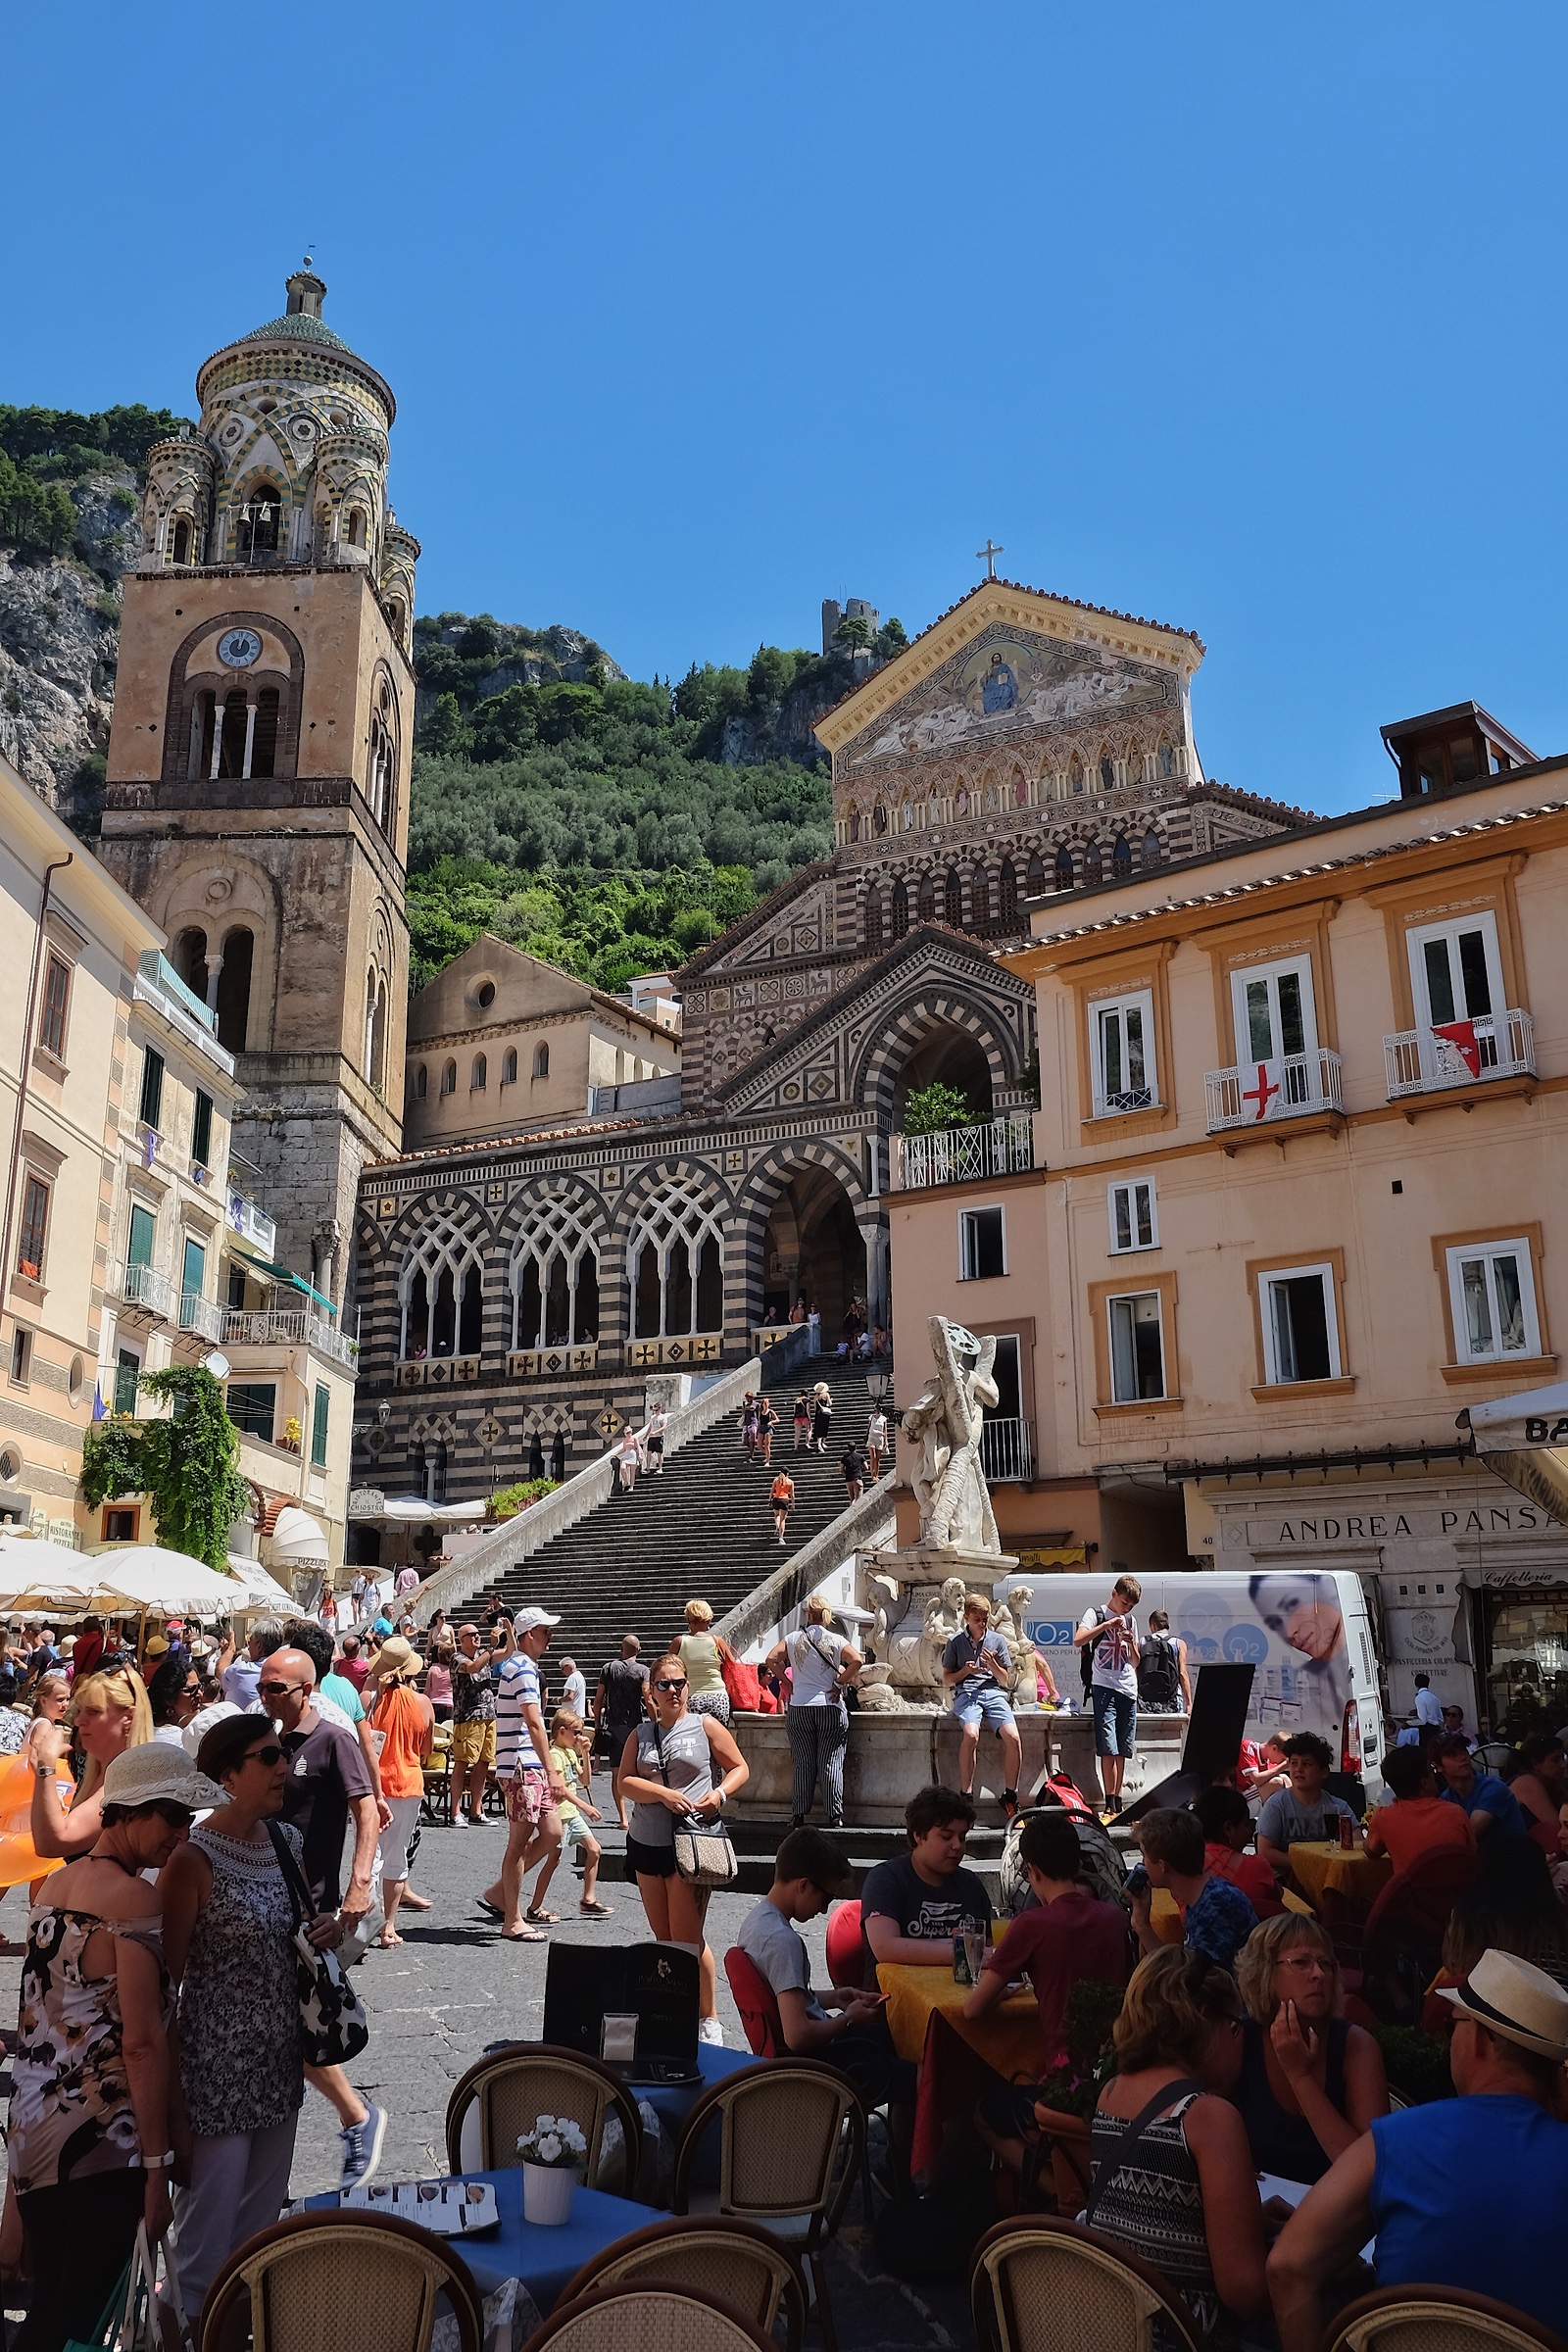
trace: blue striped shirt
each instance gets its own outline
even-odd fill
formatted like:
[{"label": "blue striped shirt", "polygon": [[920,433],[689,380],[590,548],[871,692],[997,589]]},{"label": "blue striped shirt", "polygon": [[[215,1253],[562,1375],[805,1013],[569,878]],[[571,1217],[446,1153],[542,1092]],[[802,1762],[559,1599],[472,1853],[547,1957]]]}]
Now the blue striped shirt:
[{"label": "blue striped shirt", "polygon": [[541,1690],[537,1665],[527,1652],[519,1648],[508,1655],[495,1671],[497,1687],[496,1705],[497,1744],[496,1771],[499,1778],[514,1778],[519,1771],[541,1771],[545,1769],[532,1740],[524,1714],[524,1706],[541,1704]]}]

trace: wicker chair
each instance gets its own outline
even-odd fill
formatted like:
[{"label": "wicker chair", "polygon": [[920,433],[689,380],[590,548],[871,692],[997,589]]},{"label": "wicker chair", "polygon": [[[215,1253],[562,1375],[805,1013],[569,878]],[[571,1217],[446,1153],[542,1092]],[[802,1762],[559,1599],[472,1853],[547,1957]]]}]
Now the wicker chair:
[{"label": "wicker chair", "polygon": [[774,2235],[754,2224],[714,2216],[670,2218],[629,2234],[584,2264],[557,2298],[564,2305],[585,2294],[624,2283],[667,2283],[726,2302],[742,2312],[762,2334],[770,2337],[780,2311],[786,2317],[787,2352],[800,2352],[807,2312],[807,2289],[796,2260]]},{"label": "wicker chair", "polygon": [[777,2347],[740,2311],[718,2299],[688,2290],[639,2281],[633,2285],[590,2292],[569,2302],[559,2302],[546,2324],[529,2338],[527,2352],[646,2352],[650,2343],[678,2344],[683,2352],[777,2352]]},{"label": "wicker chair", "polygon": [[1324,2352],[1568,2352],[1564,2337],[1535,2319],[1486,2295],[1442,2285],[1415,2284],[1378,2289],[1344,2308],[1324,2338]]},{"label": "wicker chair", "polygon": [[[586,2178],[590,2186],[634,2194],[642,2151],[641,2124],[634,2098],[609,2067],[580,2053],[546,2043],[517,2043],[485,2054],[463,2075],[450,2096],[446,2118],[447,2156],[452,2173],[517,2166],[516,2141],[541,2114],[564,2116],[579,2124],[587,2142]],[[605,2130],[612,2115],[619,2119],[622,2148],[605,2163]],[[477,2109],[477,2147],[470,2146],[466,2162],[463,2144],[465,2122]]]},{"label": "wicker chair", "polygon": [[[838,2352],[821,2250],[835,2233],[861,2160],[866,2123],[860,2101],[846,2078],[819,2062],[792,2057],[773,2061],[715,2082],[697,2100],[683,2125],[676,2150],[673,2207],[683,2215],[700,2199],[701,2210],[758,2223],[797,2253],[810,2279],[827,2352]],[[722,2127],[717,2191],[694,2192],[692,2177],[701,2140],[716,2119]]]},{"label": "wicker chair", "polygon": [[213,2281],[202,2312],[203,2352],[338,2352],[339,2347],[365,2340],[368,2314],[373,2313],[375,2339],[405,2352],[427,2352],[441,2295],[457,2318],[460,2352],[480,2352],[483,2336],[482,2302],[466,2266],[449,2244],[417,2226],[389,2215],[325,2210],[290,2217],[256,2234],[230,2254]]},{"label": "wicker chair", "polygon": [[1151,2352],[1156,2320],[1178,2352],[1201,2352],[1192,2315],[1154,2269],[1074,2221],[1034,2217],[1002,2223],[988,2230],[975,2247],[970,2274],[971,2304],[978,2342],[1009,2352]]}]

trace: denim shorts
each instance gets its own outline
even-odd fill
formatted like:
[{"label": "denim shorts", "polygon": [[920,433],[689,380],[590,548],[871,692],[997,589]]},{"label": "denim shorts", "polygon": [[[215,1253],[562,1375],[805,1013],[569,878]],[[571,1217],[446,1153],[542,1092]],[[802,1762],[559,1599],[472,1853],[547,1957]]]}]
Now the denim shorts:
[{"label": "denim shorts", "polygon": [[1133,1751],[1136,1734],[1137,1695],[1095,1685],[1091,1692],[1095,1732],[1095,1751],[1098,1755],[1128,1757]]},{"label": "denim shorts", "polygon": [[962,1726],[978,1725],[983,1721],[988,1728],[1000,1732],[1013,1724],[1013,1713],[1005,1693],[996,1682],[989,1682],[967,1691],[959,1690],[955,1698],[953,1710],[956,1720]]}]

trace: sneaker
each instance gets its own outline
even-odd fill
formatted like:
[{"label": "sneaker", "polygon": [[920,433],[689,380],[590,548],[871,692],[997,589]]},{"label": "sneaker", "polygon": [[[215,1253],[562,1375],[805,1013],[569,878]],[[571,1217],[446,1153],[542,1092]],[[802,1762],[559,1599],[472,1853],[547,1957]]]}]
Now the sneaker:
[{"label": "sneaker", "polygon": [[718,2046],[724,2046],[724,2035],[721,2022],[717,2016],[701,2018],[699,2025],[699,2038],[702,2043]]},{"label": "sneaker", "polygon": [[345,2128],[340,2134],[344,2149],[340,2185],[340,2193],[365,2185],[372,2179],[379,2165],[385,2136],[387,2119],[383,2110],[372,2102],[368,2104],[366,2116],[360,2124]]},{"label": "sneaker", "polygon": [[458,1830],[466,1829],[470,1826],[468,1819],[464,1810],[460,1807],[453,1817],[451,1827]]}]

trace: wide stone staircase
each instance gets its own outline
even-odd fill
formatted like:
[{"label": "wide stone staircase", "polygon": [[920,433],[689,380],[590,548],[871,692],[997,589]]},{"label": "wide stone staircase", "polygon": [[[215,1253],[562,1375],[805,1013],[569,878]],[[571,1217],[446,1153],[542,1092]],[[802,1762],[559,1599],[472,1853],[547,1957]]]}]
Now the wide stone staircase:
[{"label": "wide stone staircase", "polygon": [[[815,1360],[784,1374],[767,1392],[783,1418],[773,1442],[773,1470],[787,1467],[796,1481],[797,1500],[785,1545],[778,1545],[768,1499],[773,1473],[741,1450],[737,1413],[688,1441],[657,1478],[640,1476],[630,1495],[614,1491],[603,1503],[490,1584],[484,1600],[497,1599],[510,1613],[536,1604],[562,1617],[545,1667],[547,1694],[559,1693],[561,1658],[574,1656],[592,1695],[601,1664],[617,1653],[623,1634],[636,1632],[650,1660],[683,1631],[685,1601],[702,1596],[719,1620],[844,1512],[847,1500],[840,1458],[849,1435],[863,1441],[869,1405],[864,1375]],[[821,1379],[833,1396],[833,1429],[829,1453],[793,1453],[793,1396]],[[485,1602],[469,1602],[466,1614],[480,1615]]]}]

